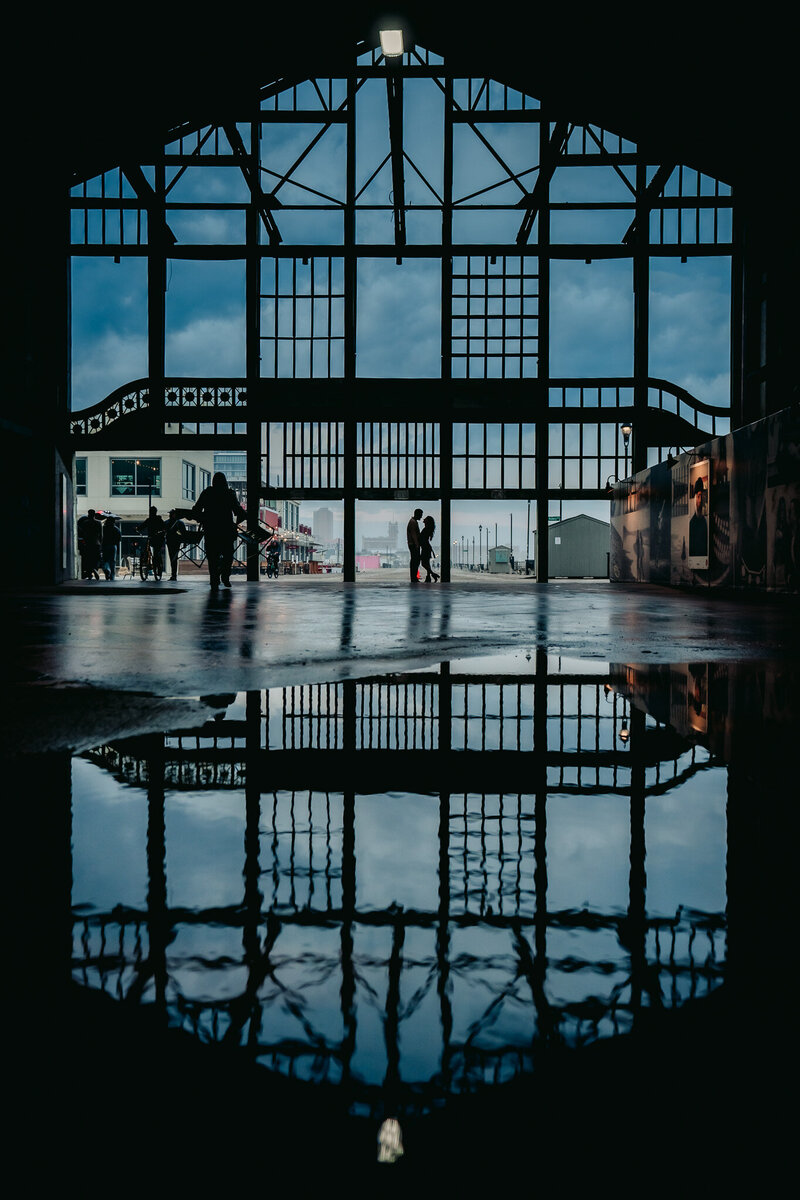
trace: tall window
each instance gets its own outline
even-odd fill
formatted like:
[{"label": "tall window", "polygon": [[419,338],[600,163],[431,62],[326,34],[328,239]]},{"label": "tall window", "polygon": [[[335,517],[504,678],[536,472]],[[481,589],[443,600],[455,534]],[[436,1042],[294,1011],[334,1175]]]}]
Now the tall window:
[{"label": "tall window", "polygon": [[201,492],[211,485],[211,472],[201,467],[199,470],[199,488]]},{"label": "tall window", "polygon": [[83,457],[76,457],[75,462],[75,492],[76,496],[87,496],[87,458]]},{"label": "tall window", "polygon": [[161,496],[161,459],[110,458],[110,474],[111,478],[110,491],[111,496]]},{"label": "tall window", "polygon": [[196,497],[196,470],[195,465],[184,460],[182,464],[182,499],[195,501]]}]

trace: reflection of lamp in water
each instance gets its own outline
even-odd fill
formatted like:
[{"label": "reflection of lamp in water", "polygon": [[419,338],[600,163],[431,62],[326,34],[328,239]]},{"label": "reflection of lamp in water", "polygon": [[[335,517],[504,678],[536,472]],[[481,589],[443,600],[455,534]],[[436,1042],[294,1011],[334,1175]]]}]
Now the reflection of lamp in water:
[{"label": "reflection of lamp in water", "polygon": [[402,1141],[401,1127],[395,1118],[387,1118],[381,1125],[378,1136],[378,1162],[394,1163],[404,1152]]},{"label": "reflection of lamp in water", "polygon": [[627,745],[630,737],[630,732],[626,722],[623,718],[623,722],[618,735],[620,740],[623,744],[623,746]]},{"label": "reflection of lamp in water", "polygon": [[612,685],[607,681],[604,685],[604,692],[607,703],[610,699],[610,698],[613,693],[613,689]]}]

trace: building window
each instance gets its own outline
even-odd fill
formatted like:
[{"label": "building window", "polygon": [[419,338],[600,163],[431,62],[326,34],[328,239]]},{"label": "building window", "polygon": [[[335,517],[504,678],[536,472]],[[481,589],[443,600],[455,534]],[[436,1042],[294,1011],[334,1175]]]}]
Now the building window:
[{"label": "building window", "polygon": [[110,458],[110,473],[111,477],[110,492],[111,496],[144,496],[161,497],[161,459]]},{"label": "building window", "polygon": [[203,468],[199,468],[199,476],[200,490],[201,492],[211,485],[211,472]]},{"label": "building window", "polygon": [[76,496],[87,496],[87,466],[88,460],[84,457],[76,457],[75,462],[75,492]]},{"label": "building window", "polygon": [[182,464],[182,499],[195,501],[196,497],[196,470],[195,465],[184,460]]}]

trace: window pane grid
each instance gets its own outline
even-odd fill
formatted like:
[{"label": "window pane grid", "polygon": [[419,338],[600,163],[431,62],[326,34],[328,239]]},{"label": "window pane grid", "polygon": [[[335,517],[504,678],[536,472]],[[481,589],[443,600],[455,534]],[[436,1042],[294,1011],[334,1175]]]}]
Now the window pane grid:
[{"label": "window pane grid", "polygon": [[535,426],[531,423],[478,424],[454,424],[453,433],[453,487],[457,489],[490,489],[516,490],[535,487]]},{"label": "window pane grid", "polygon": [[493,255],[453,258],[451,352],[454,376],[460,378],[512,378],[535,377],[538,370],[539,344],[539,287],[538,260],[533,257]]},{"label": "window pane grid", "polygon": [[304,488],[339,488],[343,486],[344,422],[315,421],[272,423],[265,426],[266,451],[263,457],[264,480],[271,486]]},{"label": "window pane grid", "polygon": [[422,422],[364,422],[358,424],[356,430],[356,485],[362,488],[435,488],[439,486],[440,466],[440,432],[438,424]]},{"label": "window pane grid", "polygon": [[261,293],[261,340],[262,348],[261,375],[270,378],[336,378],[344,375],[344,264],[341,258],[326,257],[267,259],[262,264]]}]

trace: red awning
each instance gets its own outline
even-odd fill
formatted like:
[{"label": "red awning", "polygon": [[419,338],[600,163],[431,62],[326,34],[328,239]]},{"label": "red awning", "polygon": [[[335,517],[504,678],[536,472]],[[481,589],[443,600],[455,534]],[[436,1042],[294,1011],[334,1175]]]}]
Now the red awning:
[{"label": "red awning", "polygon": [[266,508],[261,508],[259,512],[259,518],[261,523],[267,527],[276,530],[279,528],[279,517],[278,513]]}]

